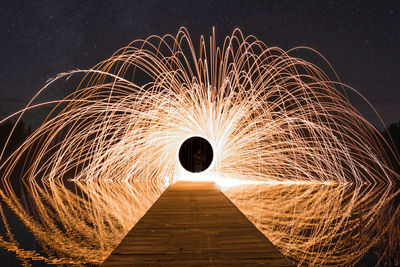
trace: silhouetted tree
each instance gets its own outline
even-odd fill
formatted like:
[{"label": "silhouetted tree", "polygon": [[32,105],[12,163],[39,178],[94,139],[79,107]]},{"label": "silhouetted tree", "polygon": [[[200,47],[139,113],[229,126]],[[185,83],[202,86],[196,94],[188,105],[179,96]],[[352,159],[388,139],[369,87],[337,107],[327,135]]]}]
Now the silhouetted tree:
[{"label": "silhouetted tree", "polygon": [[[23,121],[19,121],[19,122],[16,126],[14,131],[7,145],[5,155],[9,155],[11,153],[30,135],[31,131],[31,126],[27,127],[25,123]],[[0,125],[0,148],[2,151],[10,134],[13,128],[15,123],[10,120],[9,120]]]},{"label": "silhouetted tree", "polygon": [[[16,126],[14,131],[11,136],[5,150],[1,163],[5,161],[22,143],[31,133],[31,126],[27,126],[22,120]],[[6,143],[15,124],[15,122],[8,120],[0,125],[0,151],[2,151]],[[22,165],[25,159],[21,159],[17,164],[16,168],[17,172],[13,173],[10,180],[16,194],[19,195],[21,192],[21,186],[20,179],[22,169]],[[0,176],[2,178],[4,169],[0,169]]]},{"label": "silhouetted tree", "polygon": [[[388,126],[382,133],[382,134],[386,140],[389,144],[390,148],[394,151],[397,156],[398,160],[400,157],[400,120],[399,123],[393,123]],[[391,157],[392,164],[396,170],[396,171],[400,173],[400,165],[399,163],[391,153],[388,153]],[[389,147],[386,148],[389,149]]]}]

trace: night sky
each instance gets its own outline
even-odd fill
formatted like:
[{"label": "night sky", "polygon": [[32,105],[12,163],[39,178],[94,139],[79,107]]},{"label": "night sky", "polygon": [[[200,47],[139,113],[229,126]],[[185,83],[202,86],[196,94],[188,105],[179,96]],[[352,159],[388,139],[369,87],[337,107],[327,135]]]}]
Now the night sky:
[{"label": "night sky", "polygon": [[[47,79],[61,72],[79,68],[86,69],[109,57],[118,49],[139,38],[145,38],[152,34],[162,35],[167,33],[176,34],[180,26],[186,26],[196,44],[201,34],[209,36],[214,25],[219,42],[237,26],[247,35],[252,34],[270,46],[278,46],[286,50],[298,46],[309,46],[321,52],[331,63],[343,82],[357,89],[373,104],[386,123],[398,122],[400,118],[400,5],[398,1],[318,1],[132,1],[48,1],[4,1],[0,7],[0,59],[0,116],[4,116],[24,106],[37,90],[41,88]],[[372,123],[376,124],[376,119],[355,99],[353,103]]]}]

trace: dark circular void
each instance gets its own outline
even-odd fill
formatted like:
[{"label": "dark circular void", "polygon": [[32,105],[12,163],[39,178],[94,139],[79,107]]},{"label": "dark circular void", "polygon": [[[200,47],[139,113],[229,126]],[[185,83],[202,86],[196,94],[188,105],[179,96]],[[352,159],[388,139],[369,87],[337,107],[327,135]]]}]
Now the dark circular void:
[{"label": "dark circular void", "polygon": [[203,171],[207,169],[211,165],[213,158],[213,150],[211,144],[205,139],[201,137],[196,136],[188,139],[184,141],[180,148],[179,153],[179,160],[184,169],[190,172],[198,173]]}]

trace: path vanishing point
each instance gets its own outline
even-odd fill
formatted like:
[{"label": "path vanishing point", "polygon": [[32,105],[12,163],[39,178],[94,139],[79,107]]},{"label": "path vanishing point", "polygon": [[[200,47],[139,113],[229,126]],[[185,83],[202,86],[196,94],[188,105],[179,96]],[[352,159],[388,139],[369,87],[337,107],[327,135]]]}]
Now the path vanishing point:
[{"label": "path vanishing point", "polygon": [[166,190],[132,229],[104,262],[102,266],[183,266],[188,265],[193,266],[252,266],[256,265],[267,266],[294,266],[282,254],[240,211],[212,182],[186,182],[182,181],[169,186]]}]

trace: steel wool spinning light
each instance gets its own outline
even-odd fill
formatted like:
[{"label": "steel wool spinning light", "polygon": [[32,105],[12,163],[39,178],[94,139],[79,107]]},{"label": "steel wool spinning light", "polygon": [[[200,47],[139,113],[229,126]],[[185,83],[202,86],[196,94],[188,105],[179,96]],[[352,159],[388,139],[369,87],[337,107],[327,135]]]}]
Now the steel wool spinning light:
[{"label": "steel wool spinning light", "polygon": [[[175,36],[152,36],[145,40],[134,41],[91,69],[70,71],[59,75],[47,83],[24,109],[9,116],[21,119],[24,113],[44,105],[54,105],[47,118],[11,156],[5,156],[6,146],[2,151],[0,168],[4,187],[0,196],[46,248],[55,248],[59,257],[54,259],[17,249],[13,239],[2,242],[23,258],[41,257],[46,261],[60,263],[100,263],[112,248],[106,245],[110,237],[107,232],[122,238],[166,186],[179,180],[212,180],[222,187],[244,184],[279,185],[279,196],[289,186],[297,184],[325,184],[336,190],[330,204],[334,205],[344,189],[332,184],[388,184],[398,181],[398,175],[392,171],[382,136],[350,103],[345,92],[354,90],[331,78],[319,67],[305,60],[292,56],[292,52],[268,46],[253,36],[244,37],[240,30],[236,30],[218,47],[214,32],[208,41],[201,37],[199,45],[194,45],[185,27]],[[263,229],[282,250],[296,261],[322,263],[335,253],[326,253],[319,257],[311,244],[317,244],[324,249],[331,248],[313,235],[304,236],[297,232],[295,243],[299,250],[295,250],[273,234],[273,226]],[[81,74],[85,75],[76,90],[61,100],[35,104],[35,99],[59,80]],[[23,179],[39,215],[36,219],[26,212],[12,186],[13,179]],[[111,212],[112,208],[127,203],[116,197],[116,192],[136,196],[130,205],[139,209],[131,219]],[[187,148],[188,140],[197,146],[195,151],[204,152],[200,167],[188,160],[194,152]],[[103,242],[85,245],[85,237],[73,236],[84,228]],[[283,216],[275,216],[272,221],[289,240],[290,236],[280,221]],[[227,191],[242,209],[249,205],[234,191]],[[80,195],[63,187],[68,180],[78,184]],[[326,227],[325,236],[334,231],[335,238],[339,235],[335,227]],[[48,240],[48,228],[60,239]],[[321,213],[315,212],[323,223],[330,223]],[[358,252],[355,256],[345,263],[352,262],[366,251]],[[70,249],[75,246],[82,247],[83,254]],[[116,186],[127,182],[134,185],[122,188]],[[250,217],[264,216],[249,210]],[[311,188],[306,201],[312,200]],[[309,251],[305,259],[298,255]],[[343,265],[336,257],[331,261]],[[258,186],[242,187],[249,190]],[[93,209],[86,208],[89,202]],[[254,223],[263,226],[263,221]],[[141,207],[141,200],[147,203]],[[244,196],[252,196],[248,191]],[[341,217],[335,213],[331,217]]]}]

